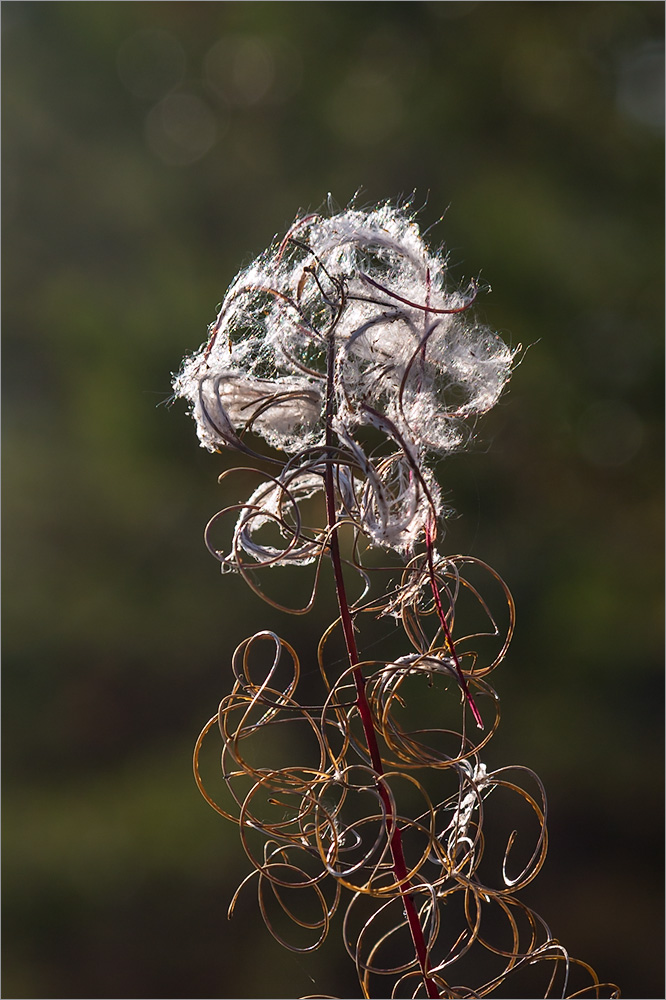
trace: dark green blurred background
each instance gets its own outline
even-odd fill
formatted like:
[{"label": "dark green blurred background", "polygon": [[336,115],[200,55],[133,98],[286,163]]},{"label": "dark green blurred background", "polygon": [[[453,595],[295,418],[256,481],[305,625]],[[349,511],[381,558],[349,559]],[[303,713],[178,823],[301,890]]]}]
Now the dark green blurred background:
[{"label": "dark green blurred background", "polygon": [[662,722],[663,4],[646,2],[550,3],[8,3],[2,4],[4,293],[4,996],[13,998],[294,997],[309,992],[358,995],[352,965],[341,952],[337,927],[323,952],[300,958],[281,950],[263,929],[249,888],[230,924],[225,909],[247,866],[233,827],[208,809],[190,778],[192,742],[230,685],[229,656],[238,640],[269,625],[308,650],[333,610],[322,603],[311,620],[280,620],[232,578],[222,577],[200,541],[205,520],[231,498],[215,479],[234,459],[203,452],[182,406],[167,409],[171,373],[200,342],[231,277],[304,209],[316,208],[330,191],[343,207],[360,187],[359,205],[414,192],[426,227],[447,213],[431,237],[448,245],[456,281],[480,274],[493,288],[478,313],[513,344],[531,345],[498,410],[484,420],[475,452],[444,463],[441,477],[460,517],[449,524],[448,550],[472,552],[493,565],[513,589],[518,611],[516,642],[495,681],[503,702],[503,725],[484,758],[491,767],[520,762],[538,770],[549,792],[551,847],[546,866],[525,897],[545,917],[557,937],[631,997],[663,997]]}]

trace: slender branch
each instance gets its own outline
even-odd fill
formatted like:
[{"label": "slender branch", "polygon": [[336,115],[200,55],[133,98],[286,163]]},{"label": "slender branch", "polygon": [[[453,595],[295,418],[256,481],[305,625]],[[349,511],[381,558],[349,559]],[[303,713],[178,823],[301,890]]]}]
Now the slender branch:
[{"label": "slender branch", "polygon": [[[354,668],[353,674],[357,695],[356,705],[360,715],[373,768],[378,776],[384,775],[383,764],[366,692],[365,681],[362,670],[358,665],[360,661],[352,619],[347,598],[338,539],[333,464],[329,457],[325,472],[325,486],[327,521],[330,532],[329,544],[335,579],[337,598],[350,666]],[[395,822],[390,797],[383,783],[378,782],[378,790],[385,808],[387,829],[395,876],[400,888],[405,912],[428,998],[440,998],[440,993],[429,972],[428,952],[419,918],[413,898],[403,887],[407,882],[408,873],[403,850],[400,830]],[[334,356],[334,326],[329,333],[327,369],[326,426],[326,444],[329,449],[333,444],[332,416],[333,412]]]},{"label": "slender branch", "polygon": [[426,525],[426,547],[429,578],[440,625],[444,634],[447,646],[453,660],[459,683],[475,719],[478,728],[484,731],[484,723],[470,691],[467,682],[463,673],[443,607],[436,579],[433,554],[434,531],[429,520]]}]

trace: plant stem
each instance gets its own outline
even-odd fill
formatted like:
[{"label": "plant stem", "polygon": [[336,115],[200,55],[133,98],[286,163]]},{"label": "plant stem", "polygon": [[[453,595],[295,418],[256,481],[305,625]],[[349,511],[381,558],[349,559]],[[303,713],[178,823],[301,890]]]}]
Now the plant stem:
[{"label": "plant stem", "polygon": [[[337,522],[332,455],[329,450],[325,473],[325,486],[327,521],[330,532],[329,545],[335,580],[337,598],[349,661],[352,668],[357,695],[356,706],[359,712],[373,768],[378,776],[382,776],[384,771],[376,734],[366,692],[365,679],[359,664],[360,660],[344,581],[337,529]],[[405,888],[408,872],[402,847],[401,832],[394,818],[392,804],[384,783],[377,781],[378,788],[386,813],[386,822],[395,878],[402,885],[400,890],[404,908],[428,998],[440,998],[439,990],[430,976],[428,954],[422,928],[413,898]],[[326,445],[330,448],[333,443],[332,416],[333,408],[334,347],[334,333],[332,328],[329,334],[327,367],[328,371],[326,409]]]},{"label": "plant stem", "polygon": [[440,625],[444,634],[447,646],[452,657],[460,685],[474,717],[478,728],[484,730],[484,724],[478,709],[474,701],[463,673],[443,607],[436,579],[433,554],[433,543],[434,535],[429,521],[426,525],[426,547],[429,578]]}]

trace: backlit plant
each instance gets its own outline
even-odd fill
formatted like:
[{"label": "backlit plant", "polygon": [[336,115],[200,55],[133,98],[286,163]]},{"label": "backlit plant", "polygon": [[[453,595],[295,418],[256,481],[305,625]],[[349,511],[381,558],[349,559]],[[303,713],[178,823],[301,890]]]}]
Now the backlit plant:
[{"label": "backlit plant", "polygon": [[[341,909],[344,946],[355,964],[363,996],[468,998],[486,996],[618,997],[620,992],[567,952],[517,893],[539,873],[547,848],[545,792],[537,776],[525,766],[490,767],[485,751],[499,723],[499,699],[488,678],[504,658],[515,625],[511,592],[491,568],[471,555],[445,555],[441,545],[446,508],[432,462],[466,446],[478,417],[494,405],[510,377],[515,354],[498,335],[471,319],[476,283],[461,292],[448,286],[446,258],[429,250],[409,210],[386,205],[370,210],[300,216],[282,239],[235,278],[200,350],[186,360],[174,383],[175,393],[189,402],[202,446],[211,451],[232,448],[254,460],[258,482],[248,499],[214,515],[205,532],[206,543],[225,571],[238,572],[255,592],[283,610],[302,615],[312,608],[323,575],[332,572],[337,598],[336,616],[319,641],[320,700],[300,702],[301,666],[297,649],[268,629],[243,640],[231,658],[233,685],[195,744],[194,771],[201,792],[217,812],[236,823],[252,869],[239,888],[254,880],[261,912],[269,930],[287,947],[308,952],[324,942],[335,913]],[[284,566],[309,568],[313,587],[303,607],[289,608],[267,596],[265,576]],[[395,622],[389,658],[374,659],[364,647],[364,623],[383,616]],[[200,766],[201,745],[215,730],[221,740],[221,791],[205,788]],[[303,759],[280,767],[278,744],[302,748]],[[232,518],[229,548],[219,549],[220,524]],[[296,933],[285,939],[285,914]],[[257,437],[271,447],[259,454]]]}]

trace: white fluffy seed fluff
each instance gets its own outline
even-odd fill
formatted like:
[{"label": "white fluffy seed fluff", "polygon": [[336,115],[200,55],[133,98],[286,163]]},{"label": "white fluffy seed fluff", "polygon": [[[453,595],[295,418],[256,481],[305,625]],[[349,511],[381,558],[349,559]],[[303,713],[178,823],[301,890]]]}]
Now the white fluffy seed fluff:
[{"label": "white fluffy seed fluff", "polygon": [[[428,453],[444,455],[460,448],[470,436],[469,422],[493,406],[509,378],[514,352],[492,331],[470,320],[468,310],[475,293],[446,290],[446,258],[428,249],[413,217],[406,210],[386,204],[366,212],[351,209],[328,218],[315,213],[296,220],[288,234],[239,274],[229,288],[206,343],[184,363],[174,382],[175,393],[189,401],[203,448],[244,447],[244,432],[252,432],[291,457],[324,443],[327,394],[331,397],[330,418],[338,442],[357,474],[355,492],[359,521],[374,543],[403,551],[410,550],[423,531],[428,512],[440,513],[441,501],[437,487],[425,464]],[[362,427],[374,427],[390,448],[378,446],[374,433],[370,450]],[[327,392],[327,358],[333,350],[333,383]]]}]

